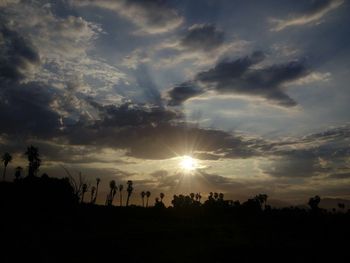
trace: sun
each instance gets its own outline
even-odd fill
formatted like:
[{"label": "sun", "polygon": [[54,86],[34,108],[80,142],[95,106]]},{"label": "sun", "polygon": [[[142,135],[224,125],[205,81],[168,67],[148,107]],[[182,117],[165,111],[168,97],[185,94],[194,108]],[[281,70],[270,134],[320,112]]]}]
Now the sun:
[{"label": "sun", "polygon": [[187,172],[194,171],[198,166],[198,164],[196,160],[190,156],[182,156],[179,164],[182,169]]}]

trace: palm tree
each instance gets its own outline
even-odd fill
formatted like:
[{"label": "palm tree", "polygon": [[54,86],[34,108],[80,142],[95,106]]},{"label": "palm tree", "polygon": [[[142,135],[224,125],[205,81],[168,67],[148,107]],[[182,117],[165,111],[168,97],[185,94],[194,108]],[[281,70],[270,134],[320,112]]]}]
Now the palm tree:
[{"label": "palm tree", "polygon": [[194,193],[190,193],[190,198],[191,196],[192,201],[194,201],[195,194]]},{"label": "palm tree", "polygon": [[127,188],[127,193],[128,193],[127,197],[126,206],[128,206],[130,197],[133,191],[133,182],[130,180],[128,180],[127,183],[128,187]]},{"label": "palm tree", "polygon": [[16,167],[15,172],[15,181],[18,181],[20,179],[22,172],[23,168],[21,166],[17,166],[19,167]]},{"label": "palm tree", "polygon": [[141,193],[142,203],[143,208],[144,206],[144,198],[146,194],[143,190]]},{"label": "palm tree", "polygon": [[147,191],[146,194],[147,199],[146,200],[146,207],[148,207],[149,196],[150,197],[151,196],[151,192],[149,191]]},{"label": "palm tree", "polygon": [[200,193],[196,193],[195,200],[196,198],[196,201],[200,202],[201,198],[201,197]]},{"label": "palm tree", "polygon": [[123,186],[121,183],[119,186],[120,203],[120,206],[122,206],[122,194]]},{"label": "palm tree", "polygon": [[6,170],[8,163],[12,161],[12,155],[11,157],[10,153],[6,152],[7,153],[4,153],[2,157],[2,161],[4,166],[3,173],[3,181],[5,181],[6,174]]},{"label": "palm tree", "polygon": [[94,187],[93,185],[91,188],[91,194],[90,203],[93,204],[94,202],[95,195],[96,189],[95,185]]},{"label": "palm tree", "polygon": [[311,197],[309,200],[308,204],[313,211],[315,211],[319,209],[319,207],[318,206],[321,200],[321,199],[317,194],[315,197]]},{"label": "palm tree", "polygon": [[115,180],[111,180],[109,184],[110,188],[109,198],[108,201],[108,205],[112,205],[113,204],[113,200],[117,190],[117,188]]},{"label": "palm tree", "polygon": [[82,192],[81,203],[85,202],[84,201],[84,196],[88,189],[88,186],[85,182],[82,186]]},{"label": "palm tree", "polygon": [[262,208],[263,208],[263,204],[265,209],[266,208],[266,204],[268,197],[268,195],[264,194],[257,194],[259,195],[255,196],[255,200],[257,200],[261,207]]},{"label": "palm tree", "polygon": [[162,203],[163,201],[163,199],[165,195],[163,194],[165,193],[160,193],[160,199]]},{"label": "palm tree", "polygon": [[28,147],[26,152],[25,153],[27,156],[29,164],[28,177],[32,177],[35,176],[41,164],[41,160],[39,155],[38,148],[34,147],[35,146],[31,146],[29,147]]},{"label": "palm tree", "polygon": [[96,184],[95,191],[95,195],[92,202],[93,203],[95,204],[96,202],[97,197],[98,193],[99,186],[101,179],[100,178],[96,178]]}]

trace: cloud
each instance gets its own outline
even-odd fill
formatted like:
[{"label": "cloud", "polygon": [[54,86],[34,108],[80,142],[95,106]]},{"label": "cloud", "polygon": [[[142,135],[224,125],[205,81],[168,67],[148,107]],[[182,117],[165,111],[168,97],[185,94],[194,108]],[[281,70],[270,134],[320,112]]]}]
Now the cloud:
[{"label": "cloud", "polygon": [[275,31],[280,31],[288,27],[295,26],[301,26],[306,25],[312,23],[316,23],[331,11],[336,9],[344,3],[344,0],[317,0],[312,2],[312,4],[301,14],[292,15],[288,18],[284,19],[270,19],[275,26],[270,30]]},{"label": "cloud", "polygon": [[140,31],[151,34],[155,34],[168,32],[173,30],[182,25],[183,19],[176,10],[172,8],[163,0],[121,0],[117,1],[109,0],[84,0],[82,1],[72,1],[72,4],[79,6],[95,6],[113,11],[129,20],[139,27]]},{"label": "cloud", "polygon": [[[2,63],[3,68],[7,64],[7,68],[1,71],[15,74],[24,81],[29,82],[40,82],[56,89],[59,93],[69,89],[72,81],[79,79],[78,84],[74,90],[70,90],[69,101],[75,100],[75,105],[80,107],[84,104],[78,97],[82,95],[97,97],[109,103],[114,103],[121,100],[122,96],[116,95],[111,96],[110,92],[115,85],[125,80],[126,76],[114,65],[111,65],[95,56],[94,53],[95,41],[103,32],[99,24],[87,21],[81,17],[68,14],[64,16],[56,13],[55,5],[49,2],[43,5],[43,1],[23,1],[15,5],[6,6],[6,12],[2,12],[1,19],[3,23],[3,28],[10,32],[15,32],[19,37],[15,38],[6,36],[6,42],[0,35],[0,46],[8,45],[8,49],[2,49],[0,52],[10,52],[14,53],[11,49],[16,48],[21,45],[22,51],[16,50],[17,58],[12,64],[17,62],[17,60],[21,62],[22,67],[17,66],[16,72],[8,66],[9,64]],[[33,50],[32,54],[36,53],[40,61],[36,58],[28,63],[28,50]],[[23,44],[27,45],[26,56],[23,56]]]},{"label": "cloud", "polygon": [[[281,177],[300,178],[329,176],[331,178],[344,178],[346,174],[350,171],[350,146],[349,142],[350,128],[348,124],[343,126],[332,128],[323,132],[313,134],[292,140],[281,142],[272,143],[269,147],[263,147],[266,156],[270,156],[272,163],[263,168],[266,173],[274,177]],[[265,141],[266,144],[270,143]]]},{"label": "cloud", "polygon": [[309,71],[302,61],[294,61],[287,63],[261,67],[254,67],[264,59],[265,55],[261,52],[255,52],[250,56],[231,61],[223,61],[219,63],[213,68],[196,74],[190,85],[186,83],[175,87],[168,91],[169,101],[170,105],[177,105],[189,98],[194,97],[207,91],[214,91],[220,94],[225,94],[244,95],[250,97],[262,98],[271,103],[286,107],[291,107],[297,104],[284,90],[287,83],[295,81],[308,75]]},{"label": "cloud", "polygon": [[168,93],[168,95],[170,99],[168,103],[171,106],[176,106],[180,105],[185,101],[193,97],[195,97],[205,92],[201,89],[195,86],[190,82],[187,83],[185,82],[171,89]]},{"label": "cloud", "polygon": [[193,154],[204,152],[208,152],[222,156],[231,156],[228,158],[246,158],[255,154],[253,149],[249,148],[247,143],[240,137],[223,131],[202,129],[197,127],[190,127],[181,121],[182,115],[171,110],[155,106],[145,105],[125,104],[118,106],[103,106],[95,102],[95,107],[99,112],[100,116],[98,120],[82,120],[73,125],[67,125],[64,129],[62,136],[67,139],[69,144],[76,145],[93,145],[103,147],[112,147],[126,150],[128,156],[146,159],[165,159],[174,157],[178,155]]},{"label": "cloud", "polygon": [[30,41],[23,38],[18,32],[11,30],[4,26],[0,27],[0,78],[9,80],[18,81],[24,78],[26,74],[30,73],[31,70],[36,67],[40,64],[40,59],[39,55],[37,51]]},{"label": "cloud", "polygon": [[192,51],[196,51],[200,50],[205,52],[210,51],[219,47],[224,44],[224,32],[216,28],[215,25],[209,24],[195,24],[189,28],[186,34],[180,41],[180,46],[184,48]]},{"label": "cloud", "polygon": [[39,136],[52,138],[52,136],[56,135],[60,127],[60,115],[51,108],[51,104],[55,99],[54,89],[41,84],[32,82],[24,84],[17,84],[13,82],[7,83],[1,83],[2,86],[0,92],[0,120],[5,124],[0,127],[0,134],[4,133],[19,136]]},{"label": "cloud", "polygon": [[[223,31],[213,24],[194,24],[180,35],[163,42],[152,48],[148,55],[149,56],[155,56],[159,60],[158,67],[163,67],[165,66],[170,67],[185,62],[192,62],[194,66],[199,67],[213,64],[221,58],[242,51],[249,45],[249,41],[242,40],[237,38],[231,39],[226,39]],[[141,58],[134,56],[140,63],[147,61],[145,57]]]},{"label": "cloud", "polygon": [[21,1],[19,0],[0,0],[0,7],[5,7],[9,5],[16,4],[17,4]]}]

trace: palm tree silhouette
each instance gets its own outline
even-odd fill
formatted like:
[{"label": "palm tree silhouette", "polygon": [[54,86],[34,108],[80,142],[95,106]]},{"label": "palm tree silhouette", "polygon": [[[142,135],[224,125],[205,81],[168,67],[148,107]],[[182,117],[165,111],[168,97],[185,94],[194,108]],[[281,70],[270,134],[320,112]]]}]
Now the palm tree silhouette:
[{"label": "palm tree silhouette", "polygon": [[[96,202],[97,197],[98,193],[99,185],[101,180],[99,179],[101,178],[96,178],[96,184],[95,191],[96,189],[95,194],[95,195],[92,202],[93,203],[95,204]],[[93,197],[93,194],[92,195]]]},{"label": "palm tree silhouette", "polygon": [[147,199],[146,200],[146,207],[148,207],[149,196],[150,197],[151,196],[151,192],[149,191],[147,191],[146,194]]},{"label": "palm tree silhouette", "polygon": [[308,202],[308,204],[313,211],[315,211],[319,209],[319,207],[318,207],[321,200],[321,199],[317,194],[315,197],[311,197]]},{"label": "palm tree silhouette", "polygon": [[21,166],[17,166],[19,167],[16,167],[15,172],[15,179],[17,182],[20,178],[22,174],[23,168]]},{"label": "palm tree silhouette", "polygon": [[163,194],[165,193],[160,193],[160,199],[162,203],[163,201],[163,199],[165,195]]},{"label": "palm tree silhouette", "polygon": [[127,188],[127,193],[128,193],[127,197],[126,206],[130,205],[129,204],[129,200],[131,195],[133,191],[133,182],[130,180],[128,180],[127,183],[128,187]]},{"label": "palm tree silhouette", "polygon": [[85,182],[82,186],[82,192],[81,203],[85,202],[84,201],[84,196],[88,189],[88,186]]},{"label": "palm tree silhouette", "polygon": [[94,202],[95,195],[96,189],[95,185],[94,187],[93,185],[91,188],[91,194],[90,203],[93,204]]},{"label": "palm tree silhouette", "polygon": [[144,203],[144,198],[146,194],[143,190],[141,193],[142,203],[143,208],[145,206]]},{"label": "palm tree silhouette", "polygon": [[122,194],[123,186],[121,183],[119,186],[120,203],[120,206],[122,206]]},{"label": "palm tree silhouette", "polygon": [[195,200],[196,198],[196,201],[200,202],[201,198],[201,197],[200,193],[196,193]]},{"label": "palm tree silhouette", "polygon": [[192,200],[193,201],[194,201],[195,195],[194,193],[190,193],[190,197]]},{"label": "palm tree silhouette", "polygon": [[6,174],[6,170],[8,163],[12,161],[12,155],[11,157],[10,153],[6,152],[7,153],[4,153],[2,157],[2,161],[4,166],[3,173],[3,181],[5,181]]},{"label": "palm tree silhouette", "polygon": [[28,147],[26,153],[25,151],[25,155],[27,155],[28,161],[29,162],[28,177],[32,177],[35,176],[40,166],[41,162],[40,156],[39,155],[38,148],[35,147],[31,145],[32,146]]},{"label": "palm tree silhouette", "polygon": [[109,184],[110,188],[109,198],[108,199],[108,205],[112,205],[113,204],[113,200],[117,190],[117,188],[115,180],[111,180]]}]

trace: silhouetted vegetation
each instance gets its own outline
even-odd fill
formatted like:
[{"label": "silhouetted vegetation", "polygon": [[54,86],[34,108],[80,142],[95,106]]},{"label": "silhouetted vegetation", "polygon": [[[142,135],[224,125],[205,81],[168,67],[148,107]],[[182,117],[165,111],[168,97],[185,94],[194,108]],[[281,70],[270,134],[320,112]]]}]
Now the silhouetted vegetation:
[{"label": "silhouetted vegetation", "polygon": [[[246,249],[254,252],[256,248],[271,249],[285,249],[306,248],[310,251],[321,248],[329,248],[335,245],[339,250],[345,246],[350,232],[350,213],[342,202],[338,204],[339,210],[328,211],[320,208],[321,197],[317,196],[312,197],[307,201],[310,209],[298,207],[274,208],[268,205],[268,194],[258,194],[242,203],[238,200],[226,200],[224,193],[211,192],[203,199],[201,193],[195,193],[172,195],[171,206],[166,207],[163,200],[169,196],[165,193],[153,193],[155,204],[149,203],[151,190],[137,192],[131,180],[126,182],[127,200],[123,208],[123,184],[110,180],[105,206],[96,204],[101,181],[98,177],[92,187],[80,172],[76,177],[67,169],[63,167],[66,174],[65,178],[52,178],[47,173],[37,176],[41,162],[38,149],[30,145],[26,152],[28,159],[28,175],[23,177],[23,168],[19,166],[15,169],[13,182],[0,182],[0,206],[5,223],[9,228],[5,230],[4,235],[9,244],[16,242],[19,235],[33,252],[37,245],[27,235],[28,230],[40,243],[40,250],[50,255],[50,260],[45,262],[63,262],[71,251],[75,262],[101,262],[106,251],[113,250],[121,261],[132,262],[215,262],[231,262],[235,259],[246,258],[255,258],[259,254],[240,253]],[[131,196],[136,191],[138,199],[142,205],[138,206],[132,204]],[[3,160],[4,168],[12,159],[7,156]],[[113,202],[117,197],[119,191],[119,206],[113,206]],[[61,248],[60,253],[53,253],[54,246]],[[152,253],[153,244],[161,252]],[[300,257],[294,262],[300,262]],[[83,249],[87,253],[80,253]]]},{"label": "silhouetted vegetation", "polygon": [[8,163],[11,162],[12,158],[12,156],[7,152],[3,154],[2,158],[3,166],[4,166],[3,171],[3,181],[5,181],[6,175],[6,171]]}]

